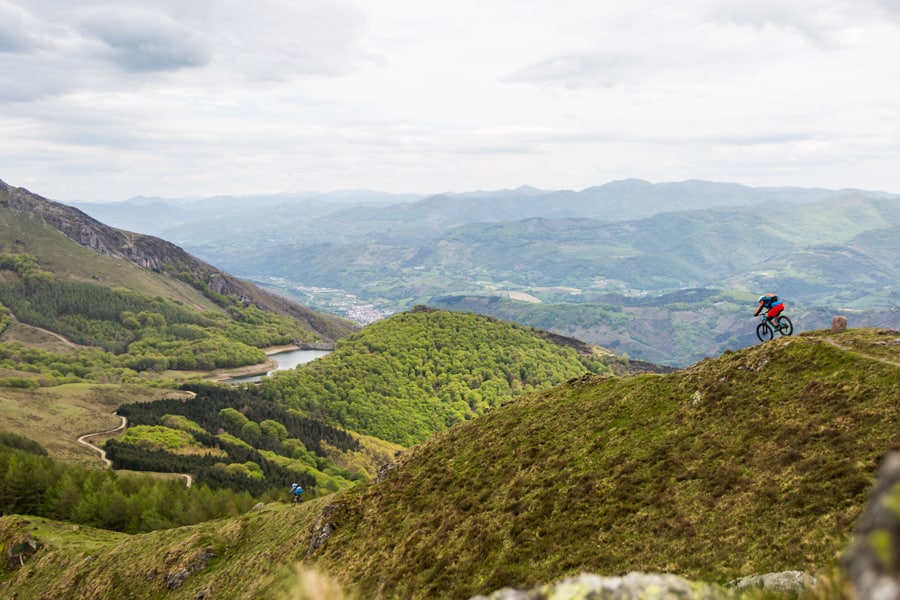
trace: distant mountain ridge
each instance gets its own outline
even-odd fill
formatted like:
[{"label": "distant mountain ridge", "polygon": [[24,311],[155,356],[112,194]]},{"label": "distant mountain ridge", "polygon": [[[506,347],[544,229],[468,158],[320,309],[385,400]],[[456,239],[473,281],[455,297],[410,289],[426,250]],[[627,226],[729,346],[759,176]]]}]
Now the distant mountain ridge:
[{"label": "distant mountain ridge", "polygon": [[[850,310],[854,324],[870,326],[900,327],[900,313],[891,312],[899,296],[900,198],[894,193],[853,189],[757,188],[731,183],[696,181],[657,183],[628,178],[580,190],[543,190],[525,186],[516,189],[439,194],[415,199],[349,204],[296,198],[278,205],[229,204],[214,215],[177,223],[164,212],[150,227],[235,274],[326,311],[349,316],[349,303],[374,307],[365,316],[389,314],[451,296],[528,297],[548,306],[534,320],[520,321],[655,362],[683,366],[699,358],[755,342],[741,306],[765,291],[778,290],[802,316],[797,329],[819,328],[838,310]],[[661,306],[597,328],[591,315],[609,313],[602,297],[660,295],[692,288],[711,288],[733,293],[734,301],[716,306]],[[493,316],[505,318],[528,311],[524,308]],[[656,323],[643,327],[636,320]]]}]

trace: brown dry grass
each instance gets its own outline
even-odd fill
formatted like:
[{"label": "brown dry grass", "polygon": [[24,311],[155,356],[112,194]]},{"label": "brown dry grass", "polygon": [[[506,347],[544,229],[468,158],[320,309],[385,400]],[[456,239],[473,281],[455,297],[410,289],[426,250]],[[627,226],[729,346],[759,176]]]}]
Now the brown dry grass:
[{"label": "brown dry grass", "polygon": [[151,401],[162,398],[188,398],[190,393],[134,386],[91,384],[69,384],[47,388],[23,389],[0,387],[0,429],[13,431],[35,440],[45,447],[52,457],[69,462],[102,466],[99,455],[90,449],[77,443],[77,438],[83,434],[109,430],[118,426],[121,420],[112,413],[122,404]]}]

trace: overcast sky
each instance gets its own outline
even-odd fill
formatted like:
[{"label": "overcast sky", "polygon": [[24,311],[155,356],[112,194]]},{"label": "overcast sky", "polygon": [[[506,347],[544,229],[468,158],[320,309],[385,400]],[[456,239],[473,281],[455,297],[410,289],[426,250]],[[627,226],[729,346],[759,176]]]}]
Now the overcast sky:
[{"label": "overcast sky", "polygon": [[352,189],[426,193],[511,188],[525,184],[546,189],[580,189],[632,176],[656,182],[704,179],[760,186],[851,187],[900,193],[900,2],[893,0],[459,0],[0,0],[0,180],[58,200],[122,200],[137,195],[182,196]]}]

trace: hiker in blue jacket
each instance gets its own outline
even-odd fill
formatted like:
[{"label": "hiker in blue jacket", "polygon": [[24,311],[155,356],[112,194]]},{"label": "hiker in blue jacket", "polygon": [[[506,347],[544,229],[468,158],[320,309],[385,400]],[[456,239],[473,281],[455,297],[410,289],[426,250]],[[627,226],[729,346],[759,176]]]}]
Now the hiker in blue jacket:
[{"label": "hiker in blue jacket", "polygon": [[292,483],[291,488],[292,503],[298,503],[302,501],[302,497],[303,489],[298,483]]}]

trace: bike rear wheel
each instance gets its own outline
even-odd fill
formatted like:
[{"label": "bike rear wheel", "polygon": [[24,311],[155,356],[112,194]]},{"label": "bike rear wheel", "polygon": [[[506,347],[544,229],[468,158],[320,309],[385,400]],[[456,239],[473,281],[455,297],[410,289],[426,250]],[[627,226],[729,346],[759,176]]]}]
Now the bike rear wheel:
[{"label": "bike rear wheel", "polygon": [[760,322],[756,329],[756,334],[759,340],[763,342],[768,341],[772,339],[774,334],[772,329],[766,322]]},{"label": "bike rear wheel", "polygon": [[777,322],[779,332],[784,336],[788,336],[792,335],[793,331],[793,325],[791,321],[788,317],[784,316],[779,316]]}]

